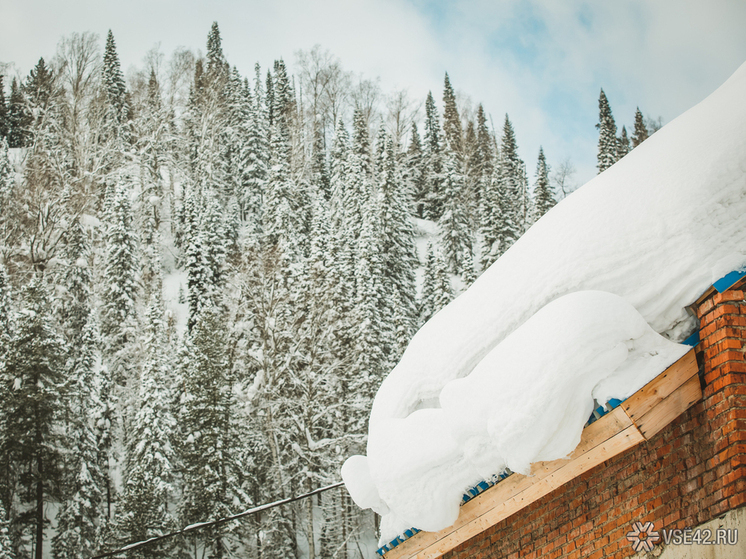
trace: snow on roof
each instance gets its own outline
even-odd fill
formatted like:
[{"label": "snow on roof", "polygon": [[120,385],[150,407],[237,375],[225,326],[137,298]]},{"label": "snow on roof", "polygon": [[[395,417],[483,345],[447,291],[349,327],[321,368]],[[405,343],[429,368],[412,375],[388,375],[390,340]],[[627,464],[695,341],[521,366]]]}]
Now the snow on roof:
[{"label": "snow on roof", "polygon": [[625,398],[675,361],[687,349],[668,340],[681,341],[697,327],[685,308],[716,280],[746,266],[746,78],[746,64],[708,98],[661,129],[615,165],[592,180],[548,212],[462,295],[436,315],[416,334],[402,358],[380,388],[371,411],[367,457],[351,457],[341,471],[353,499],[362,507],[371,507],[383,515],[381,541],[387,541],[411,526],[427,530],[439,530],[455,522],[463,492],[507,467],[524,472],[532,462],[560,458],[571,452],[593,407],[593,399]]}]

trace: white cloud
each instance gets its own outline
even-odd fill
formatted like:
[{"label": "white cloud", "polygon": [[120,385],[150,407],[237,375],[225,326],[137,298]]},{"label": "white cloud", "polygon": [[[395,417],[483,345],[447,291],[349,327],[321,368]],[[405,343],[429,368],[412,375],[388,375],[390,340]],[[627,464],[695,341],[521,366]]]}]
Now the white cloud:
[{"label": "white cloud", "polygon": [[179,45],[203,50],[212,20],[219,23],[226,57],[245,75],[251,75],[256,60],[265,68],[281,56],[292,67],[296,51],[320,44],[339,58],[346,69],[370,78],[380,76],[383,91],[406,87],[413,98],[423,99],[429,89],[440,102],[444,71],[448,71],[454,87],[485,106],[499,129],[506,111],[514,122],[520,150],[532,175],[539,144],[544,144],[550,163],[572,156],[584,180],[595,174],[596,108],[599,87],[604,87],[618,122],[630,124],[637,104],[647,114],[669,121],[718,87],[746,58],[746,4],[740,0],[673,0],[610,2],[535,0],[473,0],[466,2],[411,0],[292,0],[258,1],[137,0],[124,3],[107,0],[25,0],[21,3],[3,0],[0,27],[0,61],[13,62],[24,76],[40,56],[51,58],[61,37],[75,31],[94,31],[102,37],[112,28],[124,69],[142,64],[143,55],[157,43],[167,56]]}]

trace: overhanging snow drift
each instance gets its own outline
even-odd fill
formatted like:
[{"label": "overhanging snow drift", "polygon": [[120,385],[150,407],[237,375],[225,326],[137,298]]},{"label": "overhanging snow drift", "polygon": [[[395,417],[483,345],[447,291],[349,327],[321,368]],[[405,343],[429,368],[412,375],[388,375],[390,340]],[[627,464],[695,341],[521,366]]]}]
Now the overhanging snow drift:
[{"label": "overhanging snow drift", "polygon": [[[411,526],[435,531],[454,522],[463,490],[506,465],[525,472],[532,462],[563,457],[573,450],[592,405],[593,398],[624,397],[642,386],[685,351],[657,334],[679,342],[694,328],[685,308],[717,279],[746,265],[746,105],[746,64],[710,97],[664,127],[632,152],[547,213],[468,290],[429,321],[412,340],[401,361],[381,386],[371,412],[367,458],[354,458],[342,471],[353,498],[386,513],[382,525],[382,541]],[[440,407],[427,409],[427,402],[439,402]]]}]

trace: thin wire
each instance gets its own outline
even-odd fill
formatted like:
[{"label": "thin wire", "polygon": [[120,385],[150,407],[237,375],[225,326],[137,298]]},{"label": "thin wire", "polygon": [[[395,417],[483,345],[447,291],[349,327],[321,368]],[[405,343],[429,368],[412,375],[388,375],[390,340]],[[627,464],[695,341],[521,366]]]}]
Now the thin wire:
[{"label": "thin wire", "polygon": [[136,542],[132,542],[114,551],[94,556],[90,559],[101,559],[114,556],[134,550],[177,535],[184,534],[204,528],[221,524],[279,506],[293,502],[342,486],[344,482],[339,482],[325,487],[319,488],[307,493],[251,508],[243,512],[213,521],[197,523],[188,526],[177,531]]}]

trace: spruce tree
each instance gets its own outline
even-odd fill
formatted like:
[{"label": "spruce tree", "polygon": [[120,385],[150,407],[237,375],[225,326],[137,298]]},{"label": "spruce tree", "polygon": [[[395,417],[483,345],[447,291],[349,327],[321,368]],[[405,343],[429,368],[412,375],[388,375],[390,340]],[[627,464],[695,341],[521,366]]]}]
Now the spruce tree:
[{"label": "spruce tree", "polygon": [[422,146],[416,123],[412,122],[410,141],[406,156],[406,177],[408,187],[413,198],[414,212],[415,216],[422,219],[425,215],[426,191],[426,174],[424,166],[424,158]]},{"label": "spruce tree", "polygon": [[455,274],[463,274],[466,260],[472,259],[472,240],[469,222],[464,201],[465,177],[459,172],[457,156],[448,145],[445,156],[444,177],[444,210],[438,222],[439,237],[448,269]]},{"label": "spruce tree", "polygon": [[416,329],[416,319],[417,315],[416,300],[415,271],[418,264],[415,243],[415,235],[410,216],[411,198],[401,179],[396,163],[393,141],[383,130],[379,135],[379,141],[383,146],[383,155],[379,172],[380,212],[382,272],[385,292],[392,294],[388,302],[393,308],[393,314],[388,318],[394,322],[393,359],[398,361],[398,357],[403,352]]},{"label": "spruce tree", "polygon": [[189,310],[188,327],[191,329],[203,307],[211,306],[215,294],[213,289],[214,283],[213,272],[209,256],[210,249],[209,244],[210,237],[206,234],[201,217],[204,208],[201,200],[192,185],[186,184],[184,188],[183,215],[184,213],[183,236],[182,244],[184,255],[184,264],[187,274],[187,287]]},{"label": "spruce tree", "polygon": [[71,447],[67,459],[67,468],[65,484],[65,496],[57,516],[57,533],[52,541],[54,558],[86,558],[94,554],[98,546],[99,526],[101,522],[101,505],[104,499],[108,473],[103,470],[96,432],[96,411],[101,405],[98,392],[101,382],[97,361],[97,331],[91,314],[79,334],[79,341],[73,352],[73,366],[69,375],[66,390],[69,394],[68,423],[67,438]]},{"label": "spruce tree", "polygon": [[102,332],[105,337],[108,360],[116,382],[122,384],[126,383],[129,372],[130,365],[122,353],[128,342],[133,341],[132,332],[134,327],[135,307],[138,290],[138,275],[137,242],[133,228],[133,222],[128,183],[122,179],[114,188],[107,222],[105,247],[106,251],[105,262],[102,319]]},{"label": "spruce tree", "polygon": [[618,139],[618,143],[617,160],[621,160],[631,149],[630,140],[627,134],[626,127],[623,125],[620,137]]},{"label": "spruce tree", "polygon": [[330,219],[332,220],[333,230],[340,234],[347,225],[347,193],[350,176],[350,139],[342,119],[338,119],[334,139],[330,155],[330,185],[331,189],[330,210]]},{"label": "spruce tree", "polygon": [[485,177],[489,177],[493,170],[494,164],[494,160],[496,156],[493,136],[490,132],[487,125],[487,119],[482,104],[480,103],[477,110],[477,123],[476,127],[477,141],[476,157],[478,161],[480,176]]},{"label": "spruce tree", "polygon": [[534,221],[538,220],[543,215],[556,204],[548,176],[549,170],[542,147],[540,147],[536,172],[536,181],[534,187],[534,204],[535,212]]},{"label": "spruce tree", "polygon": [[11,166],[9,158],[9,148],[6,138],[0,138],[0,220],[7,215],[6,211],[10,200],[14,184],[14,172]]},{"label": "spruce tree", "polygon": [[295,186],[292,179],[290,164],[290,135],[287,121],[279,111],[277,101],[274,112],[278,114],[274,118],[271,135],[269,169],[266,190],[262,212],[263,223],[262,227],[266,240],[272,244],[281,244],[285,249],[295,253],[299,248],[297,242],[296,214],[293,207],[293,201]]},{"label": "spruce tree", "polygon": [[599,122],[596,126],[599,130],[598,154],[597,156],[598,162],[597,166],[600,173],[613,165],[618,159],[619,147],[618,149],[617,129],[608,100],[602,88],[599,98]]},{"label": "spruce tree", "polygon": [[643,116],[638,106],[635,113],[634,126],[634,132],[631,138],[631,147],[634,148],[641,144],[645,140],[647,139],[649,135],[648,130],[645,124]]},{"label": "spruce tree", "polygon": [[11,457],[8,452],[10,443],[6,413],[6,403],[13,386],[14,379],[8,369],[8,359],[10,355],[11,343],[15,340],[14,314],[11,302],[11,291],[4,265],[0,261],[0,405],[0,447],[0,506],[4,506],[0,520],[3,524],[2,529],[7,533],[8,525],[5,520],[10,516],[13,505],[13,497],[16,487],[16,471],[11,461]]},{"label": "spruce tree", "polygon": [[50,312],[49,298],[41,278],[37,276],[23,289],[21,309],[18,313],[14,338],[11,342],[6,360],[4,383],[4,429],[6,436],[3,441],[2,463],[9,465],[9,471],[17,473],[17,497],[24,510],[15,517],[17,529],[22,536],[27,555],[33,547],[35,559],[42,559],[42,555],[48,502],[58,499],[62,476],[61,466],[64,452],[61,422],[66,405],[64,370],[66,352],[63,341],[55,329]]},{"label": "spruce tree", "polygon": [[[174,454],[172,443],[176,423],[171,411],[171,396],[166,373],[167,364],[162,319],[163,311],[158,293],[152,297],[148,310],[142,343],[145,357],[141,365],[139,388],[135,401],[135,412],[127,431],[126,444],[126,463],[120,509],[115,523],[123,541],[140,540],[169,531],[173,524],[168,508],[174,494]],[[163,545],[149,546],[138,553],[139,557],[162,557],[171,544],[167,542]]]},{"label": "spruce tree", "polygon": [[518,239],[522,232],[523,223],[521,219],[524,211],[527,211],[526,202],[525,166],[518,156],[516,138],[507,113],[503,128],[499,163],[495,168],[482,202],[481,230],[483,242],[481,257],[482,270],[486,269]]},{"label": "spruce tree", "polygon": [[229,67],[222,50],[222,42],[218,25],[216,21],[214,21],[208,34],[207,43],[207,73],[209,78],[216,79],[226,79]]},{"label": "spruce tree", "polygon": [[[227,342],[224,325],[225,314],[212,305],[201,310],[187,339],[182,362],[182,387],[180,396],[178,424],[181,431],[181,442],[178,448],[181,467],[182,489],[178,513],[183,524],[220,519],[245,507],[250,499],[243,489],[243,474],[245,467],[242,461],[241,445],[243,440],[234,387],[234,378],[228,361]],[[200,532],[200,536],[211,557],[225,557],[230,555],[234,544],[231,534],[235,526],[223,524]]]},{"label": "spruce tree", "polygon": [[70,351],[66,359],[69,364],[65,390],[70,395],[67,416],[67,437],[71,448],[68,452],[63,501],[57,517],[57,534],[53,540],[54,557],[88,557],[96,552],[101,520],[101,505],[104,499],[108,482],[108,461],[104,458],[109,448],[100,448],[97,421],[102,404],[100,397],[102,378],[99,364],[100,354],[100,341],[91,301],[93,278],[89,268],[90,248],[86,232],[79,220],[75,220],[66,234],[64,287],[60,308],[61,323]]},{"label": "spruce tree", "polygon": [[4,76],[0,73],[0,140],[7,138],[9,130],[8,113],[8,109],[6,101],[5,91],[4,86]]},{"label": "spruce tree", "polygon": [[433,305],[433,295],[435,291],[436,282],[435,263],[435,255],[432,243],[428,242],[425,261],[423,281],[420,295],[418,303],[419,321],[420,327],[431,318],[435,312]]},{"label": "spruce tree", "polygon": [[224,122],[217,134],[220,139],[219,162],[221,169],[221,189],[219,193],[224,206],[230,204],[232,199],[238,201],[243,196],[243,178],[246,162],[243,158],[244,148],[247,141],[247,128],[244,124],[248,121],[250,100],[246,98],[246,93],[240,76],[235,66],[229,73],[223,91],[224,104]]},{"label": "spruce tree", "polygon": [[479,202],[479,198],[481,190],[481,165],[479,160],[477,140],[477,135],[474,121],[469,118],[464,134],[462,158],[462,172],[465,178],[464,185],[464,201],[469,220],[472,224],[478,222]]},{"label": "spruce tree", "polygon": [[42,113],[45,111],[53,94],[53,82],[54,78],[51,70],[46,64],[43,58],[40,58],[35,67],[31,70],[27,79],[23,87],[29,101],[30,105]]},{"label": "spruce tree", "polygon": [[370,140],[367,125],[362,111],[356,109],[353,116],[353,134],[349,157],[349,176],[345,182],[344,198],[345,216],[347,221],[345,225],[353,239],[357,241],[362,233],[364,210],[372,195],[373,166],[370,151]]},{"label": "spruce tree", "polygon": [[463,145],[461,121],[456,104],[455,95],[447,73],[446,72],[444,82],[444,89],[443,98],[444,106],[443,129],[445,140],[457,157],[461,158],[463,154]]},{"label": "spruce tree", "polygon": [[126,87],[120,64],[112,31],[108,30],[103,62],[103,84],[105,92],[107,105],[111,115],[119,126],[123,125],[129,118],[129,104],[128,104]]},{"label": "spruce tree", "polygon": [[7,519],[6,509],[0,500],[0,559],[13,559],[14,557],[11,541],[9,535],[9,522]]},{"label": "spruce tree", "polygon": [[424,144],[427,199],[425,210],[425,214],[428,219],[437,220],[442,213],[443,200],[442,183],[443,160],[442,153],[441,134],[437,111],[431,91],[429,92],[426,101],[425,140]]},{"label": "spruce tree", "polygon": [[525,163],[523,160],[519,160],[517,179],[517,188],[513,195],[514,208],[518,233],[516,240],[529,228],[532,223],[531,219],[533,203],[529,191],[529,181]]},{"label": "spruce tree", "polygon": [[10,148],[16,148],[28,146],[32,117],[27,106],[26,100],[16,78],[13,78],[8,103],[8,114],[7,118],[8,128],[8,132],[7,141]]},{"label": "spruce tree", "polygon": [[424,324],[441,309],[451,301],[453,297],[453,292],[450,279],[445,262],[440,254],[439,250],[428,243],[427,256],[424,274],[423,288],[419,303],[420,317],[420,324]]}]

